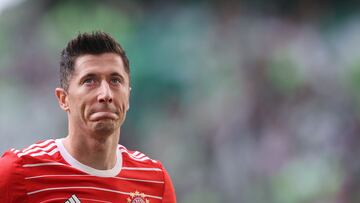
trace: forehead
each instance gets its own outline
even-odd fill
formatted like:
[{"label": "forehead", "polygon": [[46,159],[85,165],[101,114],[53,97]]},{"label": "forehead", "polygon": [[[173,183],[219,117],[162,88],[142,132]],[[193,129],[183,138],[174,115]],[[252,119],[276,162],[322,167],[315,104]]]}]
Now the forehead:
[{"label": "forehead", "polygon": [[74,75],[80,76],[85,75],[90,73],[95,74],[110,74],[116,72],[124,76],[126,75],[124,64],[122,59],[119,55],[112,53],[103,53],[105,54],[95,55],[88,54],[80,56],[75,60],[74,69]]}]

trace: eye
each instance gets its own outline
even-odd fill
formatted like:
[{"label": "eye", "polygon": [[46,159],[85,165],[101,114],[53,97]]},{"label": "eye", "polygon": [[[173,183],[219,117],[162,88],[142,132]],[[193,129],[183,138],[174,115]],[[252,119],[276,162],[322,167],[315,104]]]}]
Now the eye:
[{"label": "eye", "polygon": [[113,84],[117,84],[115,85],[120,84],[122,83],[122,80],[119,78],[112,78],[110,82]]},{"label": "eye", "polygon": [[83,84],[90,85],[94,84],[95,82],[96,81],[92,78],[88,78],[83,80]]}]

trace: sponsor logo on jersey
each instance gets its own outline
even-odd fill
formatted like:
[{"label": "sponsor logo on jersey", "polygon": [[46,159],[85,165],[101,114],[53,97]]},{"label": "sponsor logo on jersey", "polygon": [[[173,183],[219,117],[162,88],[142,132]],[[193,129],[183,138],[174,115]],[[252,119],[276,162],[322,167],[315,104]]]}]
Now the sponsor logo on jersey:
[{"label": "sponsor logo on jersey", "polygon": [[127,203],[150,203],[150,201],[149,200],[145,198],[145,194],[143,193],[141,193],[137,191],[133,192],[135,193],[130,193],[130,195],[127,199]]},{"label": "sponsor logo on jersey", "polygon": [[81,202],[75,194],[73,194],[69,199],[64,202],[65,203],[81,203]]}]

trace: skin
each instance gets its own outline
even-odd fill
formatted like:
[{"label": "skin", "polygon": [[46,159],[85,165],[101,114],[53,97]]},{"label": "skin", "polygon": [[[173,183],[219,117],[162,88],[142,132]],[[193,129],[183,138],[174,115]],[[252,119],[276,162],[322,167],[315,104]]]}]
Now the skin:
[{"label": "skin", "polygon": [[113,168],[116,162],[116,151],[120,136],[120,128],[125,119],[127,110],[129,109],[129,101],[130,91],[129,76],[125,71],[123,62],[120,56],[112,53],[106,53],[99,55],[84,55],[77,58],[74,65],[74,71],[70,79],[68,89],[56,88],[55,93],[60,106],[68,114],[68,127],[69,133],[63,141],[63,143],[68,152],[78,161],[88,166],[101,170],[105,170]]}]

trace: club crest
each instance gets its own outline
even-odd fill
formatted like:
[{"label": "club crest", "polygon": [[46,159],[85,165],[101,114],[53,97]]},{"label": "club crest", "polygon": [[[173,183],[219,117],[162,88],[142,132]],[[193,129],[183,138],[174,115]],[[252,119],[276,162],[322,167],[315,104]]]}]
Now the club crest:
[{"label": "club crest", "polygon": [[130,193],[130,195],[127,199],[127,203],[150,203],[150,201],[149,200],[145,198],[145,194],[143,193],[141,193],[137,191],[133,192],[135,193]]}]

